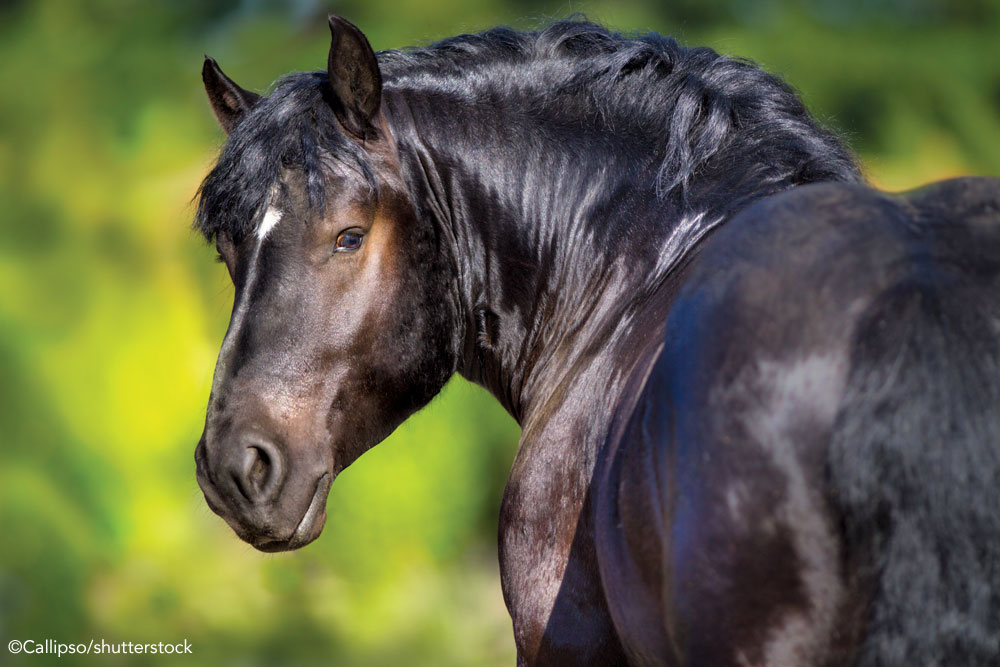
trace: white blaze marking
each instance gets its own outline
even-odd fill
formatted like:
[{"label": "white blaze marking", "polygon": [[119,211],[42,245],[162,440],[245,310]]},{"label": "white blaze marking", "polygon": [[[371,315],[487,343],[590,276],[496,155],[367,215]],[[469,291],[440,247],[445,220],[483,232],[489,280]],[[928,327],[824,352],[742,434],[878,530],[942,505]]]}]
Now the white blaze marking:
[{"label": "white blaze marking", "polygon": [[267,235],[280,221],[282,217],[282,212],[273,206],[269,206],[265,212],[263,218],[257,231],[257,238],[262,241]]}]

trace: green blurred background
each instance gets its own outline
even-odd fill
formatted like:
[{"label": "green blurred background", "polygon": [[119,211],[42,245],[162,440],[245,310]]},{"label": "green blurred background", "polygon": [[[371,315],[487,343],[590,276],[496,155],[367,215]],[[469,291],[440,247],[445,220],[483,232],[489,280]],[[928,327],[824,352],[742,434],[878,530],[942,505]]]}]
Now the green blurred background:
[{"label": "green blurred background", "polygon": [[896,190],[963,173],[1000,175],[1000,2],[987,0],[721,1],[531,3],[524,0],[365,0],[290,3],[197,1],[6,2],[0,4],[0,553],[0,665],[67,663],[42,656],[15,658],[5,651],[9,639],[76,641],[191,641],[193,657],[88,659],[88,664],[184,664],[512,665],[514,646],[500,592],[495,552],[496,515],[518,428],[483,391],[456,379],[435,402],[343,474],[331,490],[327,528],[320,540],[299,553],[265,556],[244,545],[205,505],[194,479],[193,450],[201,429],[215,356],[227,322],[233,292],[224,269],[189,229],[192,197],[223,139],[204,98],[199,75],[203,52],[213,55],[239,84],[261,91],[286,71],[324,68],[329,38],[324,14],[335,10],[361,26],[376,49],[406,46],[503,23],[525,28],[577,11],[626,31],[653,30],[750,58],[787,77],[823,121],[843,132],[877,185]]}]

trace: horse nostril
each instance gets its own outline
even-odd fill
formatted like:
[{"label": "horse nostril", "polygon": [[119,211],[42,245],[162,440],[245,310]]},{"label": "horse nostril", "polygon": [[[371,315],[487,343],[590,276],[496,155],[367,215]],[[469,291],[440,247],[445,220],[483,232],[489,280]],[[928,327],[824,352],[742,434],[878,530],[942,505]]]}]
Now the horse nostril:
[{"label": "horse nostril", "polygon": [[257,455],[248,472],[248,479],[250,487],[259,489],[264,487],[270,468],[270,463],[269,458],[266,453],[254,447],[252,447],[247,450]]},{"label": "horse nostril", "polygon": [[280,452],[274,444],[262,439],[254,439],[246,442],[242,463],[238,473],[234,475],[237,486],[242,494],[255,505],[265,503],[273,498],[281,484],[283,477],[283,464]]}]

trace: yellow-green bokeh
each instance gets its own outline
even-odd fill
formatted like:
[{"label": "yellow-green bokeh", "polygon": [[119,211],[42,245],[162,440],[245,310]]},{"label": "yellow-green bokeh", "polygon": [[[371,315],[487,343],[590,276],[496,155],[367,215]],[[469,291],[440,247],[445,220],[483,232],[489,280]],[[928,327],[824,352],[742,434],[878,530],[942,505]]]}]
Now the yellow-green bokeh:
[{"label": "yellow-green bokeh", "polygon": [[517,427],[484,392],[461,381],[343,474],[332,488],[327,528],[318,542],[294,554],[262,555],[242,543],[207,509],[194,480],[193,457],[218,346],[227,322],[233,292],[224,270],[189,228],[192,197],[223,138],[203,98],[199,74],[203,52],[211,54],[243,86],[261,91],[287,71],[323,68],[328,42],[325,12],[338,11],[363,27],[376,49],[405,46],[504,22],[524,29],[577,10],[627,31],[651,29],[749,58],[785,75],[821,119],[845,133],[876,185],[896,190],[963,173],[1000,174],[1000,10],[995,0],[847,2],[584,2],[413,0],[351,2],[41,1],[0,3],[0,477],[0,664],[66,663],[49,656],[10,656],[8,640],[191,641],[194,656],[80,660],[92,664],[280,665],[511,665],[514,648],[495,565],[496,508],[517,440]]}]

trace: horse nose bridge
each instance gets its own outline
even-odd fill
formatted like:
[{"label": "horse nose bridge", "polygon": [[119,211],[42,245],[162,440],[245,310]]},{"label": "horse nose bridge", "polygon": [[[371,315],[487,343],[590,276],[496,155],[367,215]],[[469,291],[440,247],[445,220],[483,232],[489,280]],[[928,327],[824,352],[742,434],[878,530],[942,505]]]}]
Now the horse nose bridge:
[{"label": "horse nose bridge", "polygon": [[306,357],[300,358],[287,353],[288,344],[278,344],[275,351],[261,349],[255,354],[249,351],[231,348],[220,353],[207,413],[205,432],[211,448],[217,441],[227,439],[230,433],[248,430],[296,441],[313,440],[324,435],[331,390],[334,384],[329,373],[322,372]]},{"label": "horse nose bridge", "polygon": [[231,405],[254,403],[259,411],[266,413],[273,407],[287,404],[292,396],[298,404],[307,399],[308,387],[315,383],[315,373],[307,351],[310,346],[297,335],[290,323],[258,322],[251,318],[242,318],[237,322],[233,322],[221,345],[213,379],[212,397],[228,397],[222,402]]},{"label": "horse nose bridge", "polygon": [[221,343],[213,378],[212,394],[213,398],[223,393],[225,388],[239,372],[249,359],[245,312],[241,314],[240,309],[236,308],[230,322],[229,327]]},{"label": "horse nose bridge", "polygon": [[234,305],[226,333],[221,344],[214,375],[212,393],[216,394],[255,357],[253,346],[254,331],[260,329],[260,314],[266,309],[259,306],[266,288],[266,282],[261,278],[258,263],[261,249],[259,242],[253,253],[245,278],[237,288],[234,298]]}]

